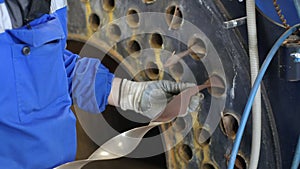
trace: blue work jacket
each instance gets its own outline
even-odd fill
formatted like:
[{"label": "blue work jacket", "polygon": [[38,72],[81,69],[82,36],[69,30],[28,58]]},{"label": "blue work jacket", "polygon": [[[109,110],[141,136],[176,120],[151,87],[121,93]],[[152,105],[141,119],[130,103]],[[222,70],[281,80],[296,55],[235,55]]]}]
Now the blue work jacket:
[{"label": "blue work jacket", "polygon": [[76,137],[75,118],[73,112],[69,109],[72,104],[71,93],[76,100],[78,106],[90,112],[98,113],[104,110],[107,104],[107,100],[111,87],[111,83],[114,76],[96,59],[86,58],[82,58],[66,50],[67,24],[67,4],[66,0],[51,0],[51,14],[44,14],[39,18],[32,21],[28,25],[13,29],[7,11],[4,0],[0,0],[0,104],[0,168],[7,169],[39,169],[52,168],[61,164],[74,160],[76,152]]}]

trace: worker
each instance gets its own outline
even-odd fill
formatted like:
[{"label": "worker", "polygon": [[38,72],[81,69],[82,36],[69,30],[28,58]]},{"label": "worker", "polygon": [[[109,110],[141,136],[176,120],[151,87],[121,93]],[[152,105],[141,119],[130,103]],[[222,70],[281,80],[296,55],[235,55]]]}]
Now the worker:
[{"label": "worker", "polygon": [[[0,99],[0,168],[11,169],[39,169],[52,168],[61,164],[74,160],[76,152],[76,131],[75,124],[76,120],[69,106],[76,104],[85,111],[99,113],[103,111],[108,103],[112,105],[119,106],[124,110],[133,110],[152,119],[165,107],[160,100],[165,99],[170,100],[172,96],[189,87],[195,85],[190,83],[177,83],[169,81],[138,82],[117,78],[104,67],[98,59],[87,58],[81,57],[66,50],[67,26],[67,0],[0,0],[0,48],[1,52],[0,59],[0,84],[1,88]],[[199,105],[199,97],[194,96],[188,111],[194,111]]]}]

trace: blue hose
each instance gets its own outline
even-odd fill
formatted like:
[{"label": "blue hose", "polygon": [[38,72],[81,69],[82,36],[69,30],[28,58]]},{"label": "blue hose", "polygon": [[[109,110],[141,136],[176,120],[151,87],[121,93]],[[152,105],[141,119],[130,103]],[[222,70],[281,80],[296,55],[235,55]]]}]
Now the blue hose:
[{"label": "blue hose", "polygon": [[291,169],[298,169],[300,161],[300,137],[299,135],[297,146],[294,157]]},{"label": "blue hose", "polygon": [[298,24],[293,26],[284,33],[281,36],[275,43],[274,45],[268,54],[264,62],[263,63],[252,88],[246,105],[241,119],[240,126],[237,133],[230,158],[228,165],[228,169],[234,169],[235,162],[238,151],[243,134],[246,125],[255,96],[259,86],[268,67],[270,63],[278,49],[284,41],[285,40],[294,32],[299,28],[300,28],[300,24]]}]

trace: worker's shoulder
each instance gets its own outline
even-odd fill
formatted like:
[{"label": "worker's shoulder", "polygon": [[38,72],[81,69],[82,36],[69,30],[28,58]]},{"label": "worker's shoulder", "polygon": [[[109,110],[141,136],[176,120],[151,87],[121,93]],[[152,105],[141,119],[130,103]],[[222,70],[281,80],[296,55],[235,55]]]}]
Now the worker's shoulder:
[{"label": "worker's shoulder", "polygon": [[[42,1],[39,3],[31,3],[29,2],[33,0],[22,0],[22,1],[22,3],[15,3],[15,1],[5,0],[0,0],[0,33],[2,33],[6,30],[14,29],[15,28],[19,28],[25,25],[26,25],[32,21],[41,18],[44,14],[57,15],[64,26],[66,21],[67,5],[67,0],[60,0]],[[26,9],[30,9],[31,10],[26,10]],[[21,1],[21,0],[17,0],[17,1]],[[30,6],[27,5],[29,4]]]}]

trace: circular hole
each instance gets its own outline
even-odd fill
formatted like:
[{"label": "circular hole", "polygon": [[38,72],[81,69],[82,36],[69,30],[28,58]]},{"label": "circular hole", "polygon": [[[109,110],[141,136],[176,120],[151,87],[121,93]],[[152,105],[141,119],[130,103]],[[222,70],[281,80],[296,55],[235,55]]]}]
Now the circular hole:
[{"label": "circular hole", "polygon": [[209,144],[211,140],[211,136],[210,132],[206,129],[204,128],[200,128],[197,133],[196,136],[198,137],[196,138],[199,144],[203,146],[205,146]]},{"label": "circular hole", "polygon": [[150,44],[152,48],[162,48],[163,44],[163,38],[161,34],[157,33],[153,33],[150,38]]},{"label": "circular hole", "polygon": [[[247,164],[245,158],[244,160],[244,156],[243,158],[239,153],[236,157],[236,160],[234,165],[234,169],[247,169]],[[228,166],[229,157],[227,160],[227,164]]]},{"label": "circular hole", "polygon": [[218,87],[208,88],[208,93],[213,96],[216,97],[220,97],[224,95],[226,90],[225,87],[225,83],[223,79],[224,78],[222,78],[219,76],[215,74],[211,76],[212,79],[212,77],[217,80],[214,81],[216,81],[221,84],[218,84],[222,86],[223,87]]},{"label": "circular hole", "polygon": [[192,159],[193,155],[192,149],[188,146],[188,145],[184,144],[181,146],[180,147],[178,151],[179,155],[183,160],[188,161]]},{"label": "circular hole", "polygon": [[160,71],[156,63],[152,62],[148,62],[150,63],[147,63],[145,72],[148,78],[152,80],[155,80],[159,78],[159,75]]},{"label": "circular hole", "polygon": [[185,129],[186,125],[185,120],[182,118],[179,117],[175,119],[173,123],[173,128],[174,126],[175,131],[181,131]]},{"label": "circular hole", "polygon": [[109,38],[110,38],[115,41],[118,41],[120,39],[121,35],[121,30],[119,26],[115,24],[111,24],[108,29],[109,34]]},{"label": "circular hole", "polygon": [[207,53],[205,44],[203,40],[199,38],[195,37],[194,37],[189,41],[188,46],[188,47],[191,51],[191,54],[190,54],[193,59],[198,61],[205,57]]},{"label": "circular hole", "polygon": [[178,29],[181,25],[183,21],[183,16],[182,12],[178,6],[174,5],[173,6],[169,6],[166,11],[166,18],[167,24],[168,24],[170,28],[174,29]]},{"label": "circular hole", "polygon": [[247,166],[246,161],[241,155],[237,155],[236,161],[234,167],[234,169],[247,169]]},{"label": "circular hole", "polygon": [[151,4],[157,1],[155,0],[144,0],[142,1],[146,4]]},{"label": "circular hole", "polygon": [[217,168],[213,165],[209,163],[206,163],[202,165],[202,169],[215,169]]},{"label": "circular hole", "polygon": [[126,20],[128,25],[133,28],[137,27],[139,24],[139,22],[140,20],[138,11],[134,9],[129,9],[127,13]]},{"label": "circular hole", "polygon": [[135,40],[130,40],[127,45],[128,45],[127,48],[129,54],[133,56],[135,56],[139,55],[141,50],[141,46],[139,42]]},{"label": "circular hole", "polygon": [[115,0],[103,0],[102,5],[103,5],[103,9],[109,12],[114,10],[115,6]]},{"label": "circular hole", "polygon": [[227,136],[233,139],[234,139],[238,130],[239,126],[239,119],[235,114],[229,113],[224,113],[222,117],[220,122],[220,126],[223,133]]},{"label": "circular hole", "polygon": [[175,79],[178,78],[180,79],[182,76],[184,72],[184,69],[181,63],[179,62],[177,62],[177,63],[169,67],[171,68],[169,68],[171,75],[172,73],[172,77],[173,75]]},{"label": "circular hole", "polygon": [[89,21],[88,19],[91,28],[94,32],[97,31],[98,28],[100,24],[100,18],[97,14],[93,13],[89,16]]}]

